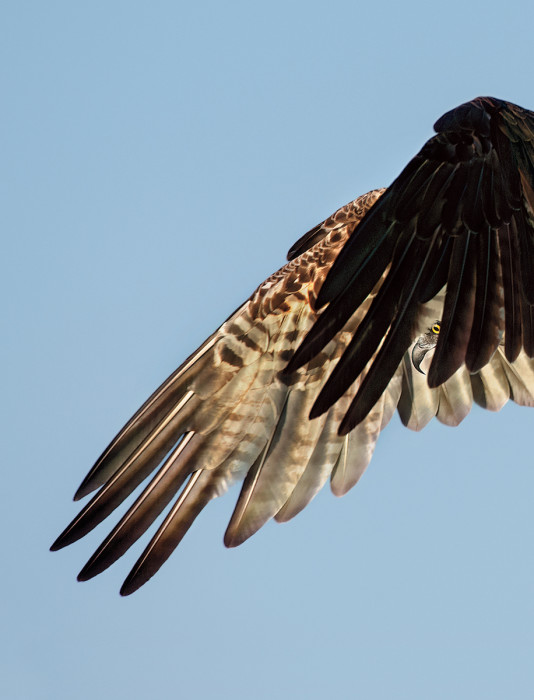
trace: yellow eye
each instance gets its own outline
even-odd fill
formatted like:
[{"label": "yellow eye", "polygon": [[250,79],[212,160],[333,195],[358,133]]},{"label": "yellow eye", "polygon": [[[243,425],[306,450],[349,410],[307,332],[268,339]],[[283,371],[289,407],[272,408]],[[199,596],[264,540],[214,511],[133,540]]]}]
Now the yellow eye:
[{"label": "yellow eye", "polygon": [[439,334],[440,330],[440,324],[438,323],[434,323],[431,328],[431,332],[435,334]]}]

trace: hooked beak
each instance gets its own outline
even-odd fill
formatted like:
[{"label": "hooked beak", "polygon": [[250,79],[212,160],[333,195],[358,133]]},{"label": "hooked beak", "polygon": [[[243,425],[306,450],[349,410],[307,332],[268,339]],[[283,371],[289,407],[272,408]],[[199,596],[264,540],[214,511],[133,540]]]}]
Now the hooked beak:
[{"label": "hooked beak", "polygon": [[420,367],[426,355],[431,348],[422,346],[416,343],[413,348],[411,356],[413,365],[417,371],[424,375],[426,374]]}]

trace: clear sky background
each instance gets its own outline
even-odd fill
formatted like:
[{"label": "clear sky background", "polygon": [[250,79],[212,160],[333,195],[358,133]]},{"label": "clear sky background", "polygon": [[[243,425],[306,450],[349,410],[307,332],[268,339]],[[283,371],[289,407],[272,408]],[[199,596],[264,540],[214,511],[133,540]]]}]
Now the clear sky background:
[{"label": "clear sky background", "polygon": [[98,454],[149,393],[271,272],[281,265],[292,242],[338,207],[369,189],[389,184],[432,132],[432,124],[444,111],[478,95],[495,95],[534,109],[532,29],[534,14],[532,2],[279,2],[3,2],[0,12],[2,309],[2,547],[0,665],[1,697],[12,700],[164,698],[232,699],[347,698],[411,700],[531,698],[534,685],[534,516],[533,411],[510,406],[494,416],[476,408],[459,429],[433,424],[419,434],[409,433],[396,417],[381,438],[370,468],[356,488],[340,500],[326,489],[298,518],[285,525],[269,524],[240,548],[226,551],[221,540],[237,491],[210,505],[158,576],[134,595],[122,600],[117,592],[145,541],[103,575],[82,585],[74,577],[107,531],[106,524],[69,549],[52,555],[47,548],[77,511],[70,497]]}]

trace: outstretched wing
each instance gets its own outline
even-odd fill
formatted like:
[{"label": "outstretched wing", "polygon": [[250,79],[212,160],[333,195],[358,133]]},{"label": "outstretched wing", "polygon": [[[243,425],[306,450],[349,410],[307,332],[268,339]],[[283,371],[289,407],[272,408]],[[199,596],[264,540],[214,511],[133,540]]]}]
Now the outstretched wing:
[{"label": "outstretched wing", "polygon": [[504,352],[509,363],[517,359],[522,349],[528,357],[534,357],[534,113],[495,98],[478,98],[445,114],[435,125],[437,135],[430,139],[364,218],[335,261],[317,298],[317,307],[328,306],[289,363],[288,374],[307,362],[339,332],[384,274],[385,279],[344,354],[317,399],[310,416],[319,416],[344,394],[374,357],[340,426],[340,434],[346,434],[363,419],[382,394],[415,336],[421,332],[421,308],[447,285],[439,337],[428,375],[429,387],[439,386],[465,364],[470,372],[477,372],[488,363],[504,338]]},{"label": "outstretched wing", "polygon": [[[128,595],[149,579],[170,555],[205,505],[239,479],[244,483],[224,538],[227,546],[239,545],[271,518],[284,522],[299,513],[330,477],[333,492],[341,496],[356,483],[369,462],[378,436],[397,407],[403,423],[419,431],[433,417],[454,426],[466,416],[474,401],[491,410],[499,410],[508,399],[534,406],[534,372],[531,305],[534,283],[529,277],[533,228],[532,113],[494,100],[480,99],[446,115],[437,123],[438,133],[384,194],[377,190],[355,200],[301,238],[288,253],[289,263],[271,277],[150,397],[106,449],[78,489],[76,500],[99,490],[55,542],[52,550],[68,545],[89,532],[150,477],[130,507],[79,574],[81,581],[97,575],[120,557],[167,508],[167,515],[120,589]],[[423,358],[421,336],[441,318],[438,345]],[[417,345],[417,368],[432,360],[428,378],[414,367],[411,350]],[[307,337],[286,371],[286,364],[307,333]]]},{"label": "outstretched wing", "polygon": [[315,300],[329,268],[355,225],[381,194],[377,190],[347,205],[299,241],[289,254],[290,262],[264,282],[240,308],[149,398],[102,454],[77,491],[76,500],[99,488],[98,492],[53,544],[55,550],[76,541],[100,523],[150,475],[154,476],[78,576],[82,581],[99,573],[121,556],[174,500],[167,515],[123,586],[123,594],[132,592],[150,578],[172,552],[204,506],[238,479],[245,481],[224,539],[227,546],[237,546],[273,517],[285,521],[300,512],[333,473],[333,491],[342,494],[355,483],[369,461],[379,430],[386,424],[400,400],[401,370],[380,402],[348,439],[337,435],[338,424],[348,407],[351,393],[313,424],[307,418],[317,395],[335,361],[339,358],[360,318],[371,302],[371,295],[345,330],[306,367],[288,378],[281,373],[294,350],[317,318]]}]

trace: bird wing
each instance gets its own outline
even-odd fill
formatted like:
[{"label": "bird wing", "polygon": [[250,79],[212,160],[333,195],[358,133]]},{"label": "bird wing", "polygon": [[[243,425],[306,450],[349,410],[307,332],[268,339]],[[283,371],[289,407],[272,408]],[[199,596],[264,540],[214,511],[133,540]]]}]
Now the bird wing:
[{"label": "bird wing", "polygon": [[[499,410],[509,398],[524,405],[534,405],[531,283],[527,278],[531,229],[532,182],[531,154],[532,113],[485,98],[443,116],[437,133],[386,192],[376,190],[348,204],[300,239],[289,251],[287,264],[258,287],[251,297],[153,393],[105,450],[76,492],[75,499],[97,492],[53,544],[54,551],[77,540],[103,521],[146,480],[130,507],[80,572],[79,580],[90,579],[115,561],[167,510],[164,519],[122,586],[121,594],[133,593],[162,566],[205,505],[239,479],[244,482],[224,539],[226,546],[238,546],[271,518],[285,522],[302,510],[330,477],[333,492],[341,496],[356,483],[369,463],[378,436],[397,408],[406,426],[419,431],[434,416],[450,426],[460,423],[475,402],[491,410]],[[428,378],[415,368],[411,358],[418,336],[441,319],[438,342],[425,359],[430,365]],[[285,369],[298,346],[291,372]]]},{"label": "bird wing", "polygon": [[152,478],[79,574],[81,581],[95,576],[116,560],[145,532],[164,509],[169,508],[166,517],[125,582],[121,592],[130,593],[152,576],[176,547],[202,508],[237,480],[245,480],[225,537],[226,546],[237,546],[273,517],[284,521],[294,516],[309,502],[332,473],[334,491],[341,494],[357,481],[370,459],[378,433],[392,415],[400,397],[401,369],[380,402],[351,437],[339,437],[337,429],[352,393],[311,424],[308,417],[319,390],[349,340],[352,331],[372,300],[372,293],[345,329],[305,368],[288,377],[281,372],[297,346],[316,319],[315,300],[329,268],[354,227],[382,192],[374,191],[345,206],[298,242],[289,255],[290,261],[258,287],[251,297],[153,393],[104,451],[78,489],[75,500],[99,490],[51,547],[56,550],[78,540],[111,514],[148,476]]},{"label": "bird wing", "polygon": [[318,416],[336,402],[361,374],[374,357],[340,426],[340,434],[346,434],[364,419],[384,391],[415,336],[422,332],[422,308],[442,290],[446,288],[438,342],[428,374],[428,387],[439,387],[464,365],[472,374],[481,370],[492,359],[504,336],[504,357],[512,364],[522,351],[529,357],[534,356],[533,327],[534,282],[534,113],[495,98],[478,98],[447,113],[435,123],[436,134],[422,148],[363,219],[338,256],[318,295],[317,308],[328,305],[287,366],[288,374],[309,361],[341,329],[384,274],[385,279],[341,359],[317,398],[311,416]]}]

